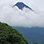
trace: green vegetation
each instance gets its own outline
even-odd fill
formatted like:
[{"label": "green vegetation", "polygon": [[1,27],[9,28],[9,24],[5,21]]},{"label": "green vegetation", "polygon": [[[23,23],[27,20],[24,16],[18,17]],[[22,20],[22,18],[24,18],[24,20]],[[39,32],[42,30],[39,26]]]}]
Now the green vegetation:
[{"label": "green vegetation", "polygon": [[[23,37],[21,33],[20,33],[15,29],[14,29],[10,26],[4,23],[1,23],[0,21],[0,44],[29,44],[27,40],[24,38]],[[35,44],[39,44],[37,43],[32,43]]]},{"label": "green vegetation", "polygon": [[10,26],[4,23],[1,23],[0,21],[0,44],[29,44],[25,38],[24,39],[21,33],[20,33],[15,29],[14,29]]}]

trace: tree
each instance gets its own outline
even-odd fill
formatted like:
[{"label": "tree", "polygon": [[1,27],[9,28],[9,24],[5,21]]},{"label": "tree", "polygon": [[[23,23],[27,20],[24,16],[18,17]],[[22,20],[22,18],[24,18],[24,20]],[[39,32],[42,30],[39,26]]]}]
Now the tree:
[{"label": "tree", "polygon": [[4,23],[1,23],[0,21],[0,44],[29,44],[27,40],[24,38],[23,38],[22,34],[17,31],[18,30],[14,29],[10,26]]}]

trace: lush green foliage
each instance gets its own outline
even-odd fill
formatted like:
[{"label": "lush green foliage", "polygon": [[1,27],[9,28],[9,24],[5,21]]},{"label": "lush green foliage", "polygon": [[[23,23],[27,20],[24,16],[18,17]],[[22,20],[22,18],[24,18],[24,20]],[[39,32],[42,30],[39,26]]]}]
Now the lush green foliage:
[{"label": "lush green foliage", "polygon": [[[0,44],[29,44],[27,40],[24,38],[23,37],[21,33],[20,33],[15,29],[14,29],[10,26],[4,23],[1,23],[0,21]],[[37,43],[32,43],[35,44],[39,44]]]},{"label": "lush green foliage", "polygon": [[4,23],[1,23],[0,21],[0,44],[29,44],[26,39],[24,39],[21,33],[20,33],[15,29],[14,29],[10,26]]}]

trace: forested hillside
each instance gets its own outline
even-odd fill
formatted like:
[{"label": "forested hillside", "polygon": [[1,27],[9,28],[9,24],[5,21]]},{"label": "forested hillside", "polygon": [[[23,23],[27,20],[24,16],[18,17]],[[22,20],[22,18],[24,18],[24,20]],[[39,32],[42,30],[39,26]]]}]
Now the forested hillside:
[{"label": "forested hillside", "polygon": [[[23,37],[21,33],[18,32],[18,31],[7,24],[3,23],[0,22],[0,44],[29,44],[27,40]],[[39,44],[37,43],[32,43],[35,44]]]},{"label": "forested hillside", "polygon": [[15,29],[14,29],[10,26],[4,23],[1,23],[0,21],[0,44],[29,44],[25,38],[24,39],[21,33],[20,33]]}]

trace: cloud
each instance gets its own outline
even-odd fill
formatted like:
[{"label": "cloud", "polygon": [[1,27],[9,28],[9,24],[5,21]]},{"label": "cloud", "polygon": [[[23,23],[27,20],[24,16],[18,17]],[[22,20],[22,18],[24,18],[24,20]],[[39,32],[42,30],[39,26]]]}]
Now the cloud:
[{"label": "cloud", "polygon": [[[28,8],[26,8],[24,6],[23,11],[17,8],[17,7],[14,7],[14,8],[11,7],[13,6],[14,2],[16,3],[17,1],[16,0],[15,1],[13,0],[10,1],[10,0],[4,0],[4,1],[1,1],[1,0],[0,1],[1,3],[0,3],[0,22],[3,22],[8,24],[12,26],[22,26],[22,27],[44,27],[44,10],[43,9],[39,9],[39,7],[38,6],[37,7],[35,3],[33,3],[33,0],[32,3],[30,4],[30,7],[32,7],[35,12],[30,11]],[[24,2],[25,3],[25,1]],[[33,3],[33,4],[32,3]],[[35,4],[35,5],[34,5]]]}]

